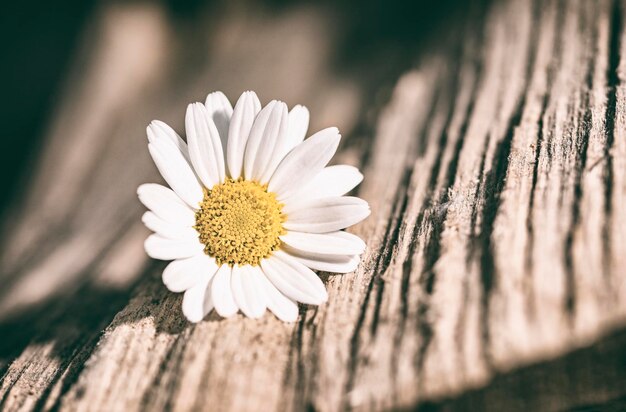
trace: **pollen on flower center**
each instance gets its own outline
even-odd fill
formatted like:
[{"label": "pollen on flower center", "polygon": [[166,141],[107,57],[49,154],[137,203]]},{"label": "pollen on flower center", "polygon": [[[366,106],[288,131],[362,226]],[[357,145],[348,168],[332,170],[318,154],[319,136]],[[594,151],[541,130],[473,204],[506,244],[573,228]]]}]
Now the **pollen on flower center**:
[{"label": "pollen on flower center", "polygon": [[267,191],[265,186],[253,181],[227,179],[224,183],[216,185],[211,189],[205,191],[204,198],[196,215],[196,224],[195,229],[200,233],[200,240],[205,246],[205,252],[209,255],[214,257],[219,265],[226,263],[230,265],[239,264],[259,265],[261,260],[279,248],[281,242],[279,236],[284,232],[282,227],[283,217],[281,210],[283,205],[277,201],[274,194]]}]

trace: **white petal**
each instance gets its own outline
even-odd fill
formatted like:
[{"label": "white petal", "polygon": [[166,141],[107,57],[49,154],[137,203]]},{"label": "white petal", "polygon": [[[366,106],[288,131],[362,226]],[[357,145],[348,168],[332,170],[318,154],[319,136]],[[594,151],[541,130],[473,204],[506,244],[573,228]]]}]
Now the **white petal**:
[{"label": "white petal", "polygon": [[294,148],[305,139],[309,124],[309,110],[304,106],[300,105],[296,105],[289,113],[288,138],[288,143],[287,152]]},{"label": "white petal", "polygon": [[275,169],[282,159],[278,156],[283,153],[287,143],[288,113],[286,104],[282,102],[273,101],[260,111],[253,124],[246,147],[244,159],[244,174],[247,180],[255,180],[263,184],[267,183]]},{"label": "white petal", "polygon": [[147,128],[147,133],[148,139],[150,143],[157,141],[159,139],[168,139],[174,143],[175,145],[181,152],[189,164],[191,164],[190,161],[188,147],[184,140],[171,127],[165,123],[161,121],[157,120],[153,120]]},{"label": "white petal", "polygon": [[287,297],[297,301],[309,304],[320,304],[326,301],[328,297],[324,284],[321,280],[315,273],[291,256],[281,251],[276,251],[269,258],[262,260],[261,265],[263,271],[275,287]]},{"label": "white petal", "polygon": [[369,207],[366,201],[355,197],[336,197],[332,198],[324,198],[293,206],[288,204],[283,209],[283,213],[288,217],[283,226],[286,230],[294,231],[316,233],[325,233],[342,229],[355,224],[366,218],[370,213]]},{"label": "white petal", "polygon": [[233,113],[233,108],[227,97],[220,91],[216,91],[209,94],[206,99],[205,105],[210,116],[213,120],[215,124],[219,134],[222,146],[225,150],[228,137],[230,120]]},{"label": "white petal", "polygon": [[180,240],[185,239],[191,239],[198,238],[198,232],[193,227],[170,223],[162,219],[152,212],[148,211],[143,214],[142,221],[146,226],[149,229],[163,237],[170,239],[176,239]]},{"label": "white petal", "polygon": [[212,300],[218,314],[223,317],[229,317],[235,314],[238,309],[237,305],[234,300],[231,285],[232,270],[230,266],[224,263],[218,270],[213,279],[211,288]]},{"label": "white petal", "polygon": [[219,134],[217,129],[205,106],[200,103],[193,103],[188,106],[185,119],[185,125],[189,144],[190,158],[195,170],[203,184],[208,188],[210,188],[223,181],[225,177],[224,158]]},{"label": "white petal", "polygon": [[163,139],[160,139],[148,145],[149,151],[159,171],[164,179],[176,194],[190,206],[197,209],[199,204],[203,198],[203,191],[193,171],[180,151],[170,140]]},{"label": "white petal", "polygon": [[349,233],[341,231],[321,234],[290,231],[286,234],[279,237],[282,241],[291,247],[306,252],[335,255],[353,255],[362,253],[365,248],[365,244],[359,237]]},{"label": "white petal", "polygon": [[276,193],[279,200],[284,199],[307,183],[324,168],[333,156],[337,149],[341,137],[337,128],[327,128],[315,134],[297,146],[287,154],[280,164],[271,178],[268,186],[268,190]]},{"label": "white petal", "polygon": [[338,255],[320,254],[300,251],[286,246],[284,250],[300,262],[311,269],[333,273],[346,273],[353,272],[358,266],[361,260],[359,255]]},{"label": "white petal", "polygon": [[185,204],[179,196],[170,189],[161,185],[160,184],[143,184],[136,190],[140,201],[149,209],[155,213],[158,217],[169,223],[185,226],[192,226],[196,224],[195,213],[187,204]]},{"label": "white petal", "polygon": [[329,197],[343,196],[358,185],[363,180],[363,176],[356,167],[345,165],[334,165],[323,169],[307,184],[291,194],[285,201],[298,203],[320,198]]},{"label": "white petal", "polygon": [[197,283],[209,281],[218,269],[214,259],[201,252],[189,258],[175,260],[169,263],[162,275],[163,282],[168,289],[173,292],[182,292],[192,287]]},{"label": "white petal", "polygon": [[190,288],[185,293],[183,298],[182,309],[183,313],[188,320],[194,323],[199,322],[210,312],[213,307],[211,296],[211,278],[207,277]]},{"label": "white petal", "polygon": [[262,274],[261,283],[265,292],[267,307],[271,311],[281,320],[287,322],[296,322],[298,315],[298,308],[297,303],[283,295],[269,280],[263,272]]},{"label": "white petal", "polygon": [[144,243],[144,247],[148,255],[154,259],[167,260],[177,259],[190,257],[202,251],[203,250],[203,246],[198,239],[184,240],[174,240],[165,238],[157,234],[153,234],[148,237]]},{"label": "white petal", "polygon": [[247,316],[251,318],[260,318],[264,314],[266,307],[266,302],[263,284],[259,278],[264,276],[258,268],[247,265],[240,267],[236,264],[232,269],[231,286],[234,299],[240,310]]},{"label": "white petal", "polygon": [[240,177],[242,172],[244,155],[246,146],[254,120],[261,109],[261,104],[256,94],[251,91],[246,91],[240,97],[235,106],[232,116],[228,133],[227,152],[227,159],[228,169],[232,178],[236,179]]}]

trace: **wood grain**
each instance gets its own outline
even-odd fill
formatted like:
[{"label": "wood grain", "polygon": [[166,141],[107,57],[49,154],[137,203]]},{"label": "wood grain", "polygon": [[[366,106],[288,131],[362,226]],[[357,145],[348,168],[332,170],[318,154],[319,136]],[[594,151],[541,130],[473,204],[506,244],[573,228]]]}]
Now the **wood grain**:
[{"label": "wood grain", "polygon": [[[447,410],[556,410],[601,404],[626,398],[626,339],[626,62],[626,40],[622,22],[626,4],[621,1],[539,1],[509,0],[471,9],[450,38],[420,53],[418,63],[397,78],[372,83],[372,74],[345,75],[331,64],[342,30],[325,30],[335,16],[323,7],[300,5],[273,14],[259,6],[224,6],[219,21],[209,13],[198,16],[194,30],[182,30],[160,6],[145,4],[103,4],[95,15],[74,64],[33,177],[3,230],[0,279],[0,410],[373,410],[418,407]],[[346,137],[336,162],[360,166],[366,178],[357,193],[371,204],[372,216],[350,230],[367,240],[368,248],[356,272],[339,276],[321,273],[329,289],[330,301],[321,307],[302,307],[296,324],[284,324],[268,314],[260,320],[210,316],[198,325],[187,324],[180,312],[181,296],[168,293],[159,281],[163,263],[148,261],[141,247],[147,232],[138,220],[142,210],[134,194],[138,184],[159,179],[145,149],[144,126],[155,116],[181,129],[184,106],[219,88],[233,98],[246,88],[257,89],[264,102],[278,96],[292,105],[301,101],[311,108],[314,130],[337,124]],[[389,82],[395,85],[386,99],[382,97]]]}]

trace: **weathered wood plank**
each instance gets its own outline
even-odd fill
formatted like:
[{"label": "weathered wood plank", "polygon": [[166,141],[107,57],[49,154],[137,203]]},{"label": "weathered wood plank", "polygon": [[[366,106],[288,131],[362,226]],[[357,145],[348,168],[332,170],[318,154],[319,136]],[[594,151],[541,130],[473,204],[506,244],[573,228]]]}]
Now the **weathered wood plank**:
[{"label": "weathered wood plank", "polygon": [[[625,396],[626,369],[612,361],[623,352],[626,305],[626,67],[626,41],[622,23],[626,3],[619,1],[508,1],[495,3],[466,17],[455,40],[423,54],[415,68],[402,75],[382,108],[368,96],[379,87],[331,71],[331,51],[340,34],[324,30],[327,12],[300,5],[274,17],[233,7],[219,23],[202,15],[202,29],[189,33],[173,30],[166,14],[156,5],[102,5],[48,137],[48,143],[24,203],[4,232],[0,280],[6,285],[0,292],[0,407],[9,410],[50,409],[73,410],[296,410],[381,409],[421,404],[449,409],[559,409],[600,403]],[[369,243],[361,266],[351,275],[327,276],[330,302],[318,308],[303,307],[296,324],[285,324],[268,315],[257,321],[238,316],[224,321],[213,314],[197,326],[186,323],[180,313],[180,299],[160,285],[161,264],[147,261],[140,245],[146,233],[139,222],[141,210],[133,192],[138,183],[157,179],[146,153],[143,129],[153,115],[181,128],[184,104],[200,98],[213,85],[233,96],[251,85],[264,97],[280,96],[292,104],[301,100],[312,108],[314,130],[337,122],[347,137],[337,162],[361,166],[366,178],[357,193],[371,204],[372,216],[352,230]],[[188,64],[180,63],[177,44],[192,40],[207,54]],[[358,111],[375,115],[374,125]]]}]

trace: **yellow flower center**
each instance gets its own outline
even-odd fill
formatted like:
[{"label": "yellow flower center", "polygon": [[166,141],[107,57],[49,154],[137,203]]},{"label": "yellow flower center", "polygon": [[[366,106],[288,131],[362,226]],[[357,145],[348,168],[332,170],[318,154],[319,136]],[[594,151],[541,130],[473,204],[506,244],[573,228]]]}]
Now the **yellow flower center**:
[{"label": "yellow flower center", "polygon": [[196,215],[196,224],[195,229],[200,233],[200,240],[205,246],[205,253],[215,258],[218,264],[259,265],[261,260],[279,248],[281,242],[279,236],[284,233],[282,226],[284,220],[281,211],[283,205],[277,201],[274,193],[269,193],[266,186],[253,181],[227,179],[224,183],[216,185],[211,189],[205,191],[204,198]]}]

